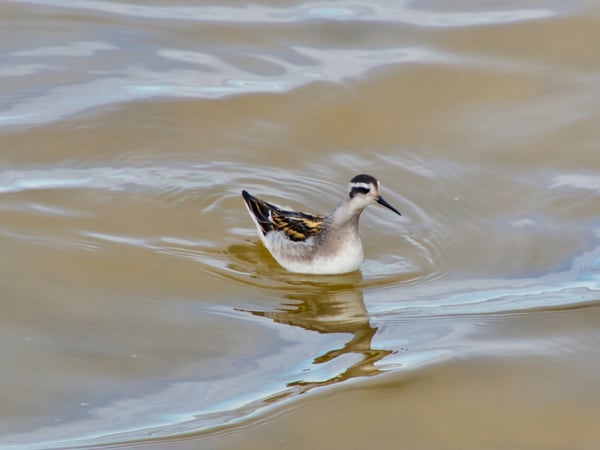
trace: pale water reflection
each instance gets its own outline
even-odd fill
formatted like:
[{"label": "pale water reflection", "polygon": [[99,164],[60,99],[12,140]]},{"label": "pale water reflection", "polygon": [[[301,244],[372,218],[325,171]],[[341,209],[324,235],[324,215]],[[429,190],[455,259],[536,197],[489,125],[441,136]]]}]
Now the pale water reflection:
[{"label": "pale water reflection", "polygon": [[[53,426],[24,434],[7,434],[5,443],[13,441],[36,448],[35,442],[45,441],[41,448],[62,448],[67,445],[134,440],[150,436],[165,436],[184,433],[204,428],[211,429],[228,424],[233,424],[276,403],[316,388],[347,381],[353,378],[374,376],[382,371],[376,366],[383,358],[392,353],[392,349],[380,349],[373,346],[373,340],[378,328],[371,326],[361,290],[346,284],[337,285],[317,284],[297,291],[304,293],[286,295],[286,300],[273,311],[230,310],[216,306],[203,308],[202,315],[225,326],[228,321],[261,322],[252,338],[262,343],[259,354],[247,355],[232,361],[238,374],[234,376],[221,374],[216,366],[210,370],[211,376],[199,381],[176,382],[163,387],[159,392],[138,398],[123,398],[103,407],[85,403],[85,407],[91,410],[90,417],[63,425],[58,421]],[[337,335],[334,339],[323,340],[320,335]],[[265,325],[265,319],[285,327]],[[356,273],[345,280],[360,278]]]},{"label": "pale water reflection", "polygon": [[[185,50],[164,44],[154,48],[135,45],[117,38],[123,31],[118,25],[107,26],[106,40],[83,41],[32,48],[27,46],[7,53],[1,75],[5,84],[16,88],[5,94],[9,99],[0,118],[0,126],[29,126],[55,121],[89,109],[119,103],[156,97],[207,98],[263,92],[282,92],[317,81],[343,82],[347,77],[359,77],[383,65],[411,63],[459,63],[457,59],[424,45],[390,45],[384,40],[368,45],[358,45],[348,50],[346,43],[333,38],[318,46],[312,45],[312,39],[300,36],[300,41],[283,49],[278,45],[245,42],[243,51],[230,52],[226,43],[223,48],[207,44],[204,39],[197,43],[204,51]],[[149,5],[102,1],[63,0],[59,1],[32,0],[22,3],[49,8],[29,12],[26,22],[35,23],[35,19],[49,21],[54,9],[72,11],[77,14],[108,14],[136,20],[175,20],[225,28],[233,24],[273,28],[272,33],[279,34],[278,25],[289,23],[301,23],[307,27],[319,29],[325,26],[318,21],[335,19],[357,25],[363,22],[385,26],[405,24],[423,27],[465,27],[507,23],[548,18],[558,11],[530,8],[491,11],[437,12],[402,3],[381,5],[346,7],[313,2],[308,6],[284,8],[262,5],[222,7],[206,6]],[[26,90],[22,79],[25,75],[33,83],[47,85],[44,90]],[[45,61],[49,64],[30,64],[29,60]],[[181,68],[172,70],[173,62],[181,63]],[[15,41],[15,49],[24,44],[19,41]],[[155,32],[160,36],[163,32],[158,26]]]},{"label": "pale water reflection", "polygon": [[97,0],[62,0],[58,3],[47,0],[27,0],[26,3],[62,8],[88,10],[113,14],[126,17],[130,16],[149,19],[198,20],[203,22],[250,23],[270,22],[275,23],[295,23],[302,20],[321,19],[344,19],[374,21],[389,21],[429,27],[460,27],[491,24],[498,24],[546,18],[559,13],[561,3],[549,4],[555,9],[530,8],[526,7],[483,11],[438,12],[419,7],[418,3],[413,5],[407,2],[377,4],[333,5],[328,2],[311,2],[307,5],[284,8],[257,4],[245,6],[214,6],[210,5],[198,6],[155,6],[132,3],[116,3]]},{"label": "pale water reflection", "polygon": [[[372,376],[381,373],[376,364],[391,353],[392,349],[376,349],[371,345],[378,328],[372,326],[365,306],[361,289],[341,285],[333,289],[324,287],[313,293],[289,294],[289,302],[280,306],[277,311],[247,311],[254,315],[270,319],[277,323],[298,327],[323,334],[342,333],[350,336],[349,340],[341,347],[330,350],[314,358],[312,368],[303,370],[302,379],[290,381],[289,386],[302,386],[305,390],[345,381],[358,377]],[[334,363],[337,358],[346,358],[355,356],[359,360],[355,362],[343,361],[341,368],[332,373],[326,368]]]}]

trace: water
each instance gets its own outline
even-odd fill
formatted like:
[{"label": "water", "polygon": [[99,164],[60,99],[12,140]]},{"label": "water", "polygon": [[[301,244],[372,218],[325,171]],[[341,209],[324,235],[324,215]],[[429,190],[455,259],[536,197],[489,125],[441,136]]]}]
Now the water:
[{"label": "water", "polygon": [[[0,403],[0,449],[100,448],[398,448],[478,449],[482,448],[591,449],[600,447],[599,355],[600,237],[599,67],[600,10],[595,2],[335,2],[287,3],[133,2],[66,0],[9,1],[0,4],[0,149],[0,273],[3,394]],[[319,213],[330,211],[344,194],[348,180],[362,171],[380,178],[385,198],[403,213],[402,219],[382,208],[370,207],[360,220],[366,256],[359,273],[324,277],[290,274],[276,265],[259,242],[240,197],[241,188],[277,203]]]}]

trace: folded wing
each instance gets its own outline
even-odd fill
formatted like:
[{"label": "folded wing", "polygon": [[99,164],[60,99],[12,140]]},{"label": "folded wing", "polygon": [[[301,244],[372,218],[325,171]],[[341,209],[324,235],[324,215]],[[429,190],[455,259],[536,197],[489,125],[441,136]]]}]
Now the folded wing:
[{"label": "folded wing", "polygon": [[283,210],[278,207],[253,196],[246,191],[242,191],[242,195],[248,209],[262,233],[264,235],[271,231],[282,231],[293,241],[304,241],[309,238],[315,236],[321,231],[324,220],[324,216],[315,215],[292,211]]}]

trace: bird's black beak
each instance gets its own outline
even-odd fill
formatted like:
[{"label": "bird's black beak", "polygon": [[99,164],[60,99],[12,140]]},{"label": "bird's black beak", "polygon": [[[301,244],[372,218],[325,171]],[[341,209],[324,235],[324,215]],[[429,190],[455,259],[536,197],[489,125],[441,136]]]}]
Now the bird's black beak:
[{"label": "bird's black beak", "polygon": [[394,212],[399,215],[401,216],[402,214],[396,209],[381,197],[380,196],[377,200],[377,204],[378,203]]}]

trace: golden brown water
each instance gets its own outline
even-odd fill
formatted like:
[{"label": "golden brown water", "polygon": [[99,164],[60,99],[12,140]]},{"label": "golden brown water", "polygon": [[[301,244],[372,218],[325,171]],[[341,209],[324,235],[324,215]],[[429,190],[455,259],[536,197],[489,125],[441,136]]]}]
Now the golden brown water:
[{"label": "golden brown water", "polygon": [[[247,3],[81,0],[8,0],[0,4],[2,59],[0,66],[0,332],[1,352],[0,449],[99,448],[215,448],[600,449],[600,162],[600,9],[597,2],[375,2]],[[370,207],[360,220],[366,256],[360,273],[323,277],[289,274],[277,266],[260,243],[239,195],[242,188],[277,203],[324,214],[344,195],[349,178],[364,171],[381,179],[385,198],[403,213],[402,219],[381,208]]]}]

